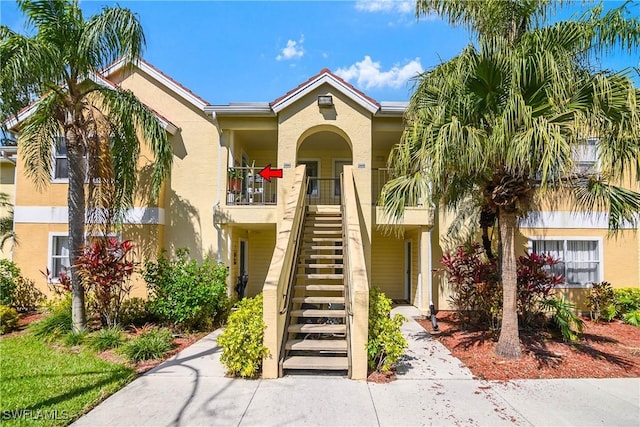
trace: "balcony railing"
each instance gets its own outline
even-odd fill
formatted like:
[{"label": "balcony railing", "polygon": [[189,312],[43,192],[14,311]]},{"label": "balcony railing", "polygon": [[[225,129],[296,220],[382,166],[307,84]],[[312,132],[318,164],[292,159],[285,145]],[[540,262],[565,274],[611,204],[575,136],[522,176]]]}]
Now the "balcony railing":
[{"label": "balcony railing", "polygon": [[372,204],[379,206],[380,204],[379,202],[381,191],[384,185],[390,178],[390,169],[386,168],[373,168],[372,171]]},{"label": "balcony railing", "polygon": [[341,205],[341,195],[340,178],[325,178],[309,177],[307,187],[307,205]]},{"label": "balcony railing", "polygon": [[258,174],[264,167],[255,167],[240,167],[228,168],[227,191],[227,205],[275,205],[277,202],[277,178],[270,181],[265,180]]}]

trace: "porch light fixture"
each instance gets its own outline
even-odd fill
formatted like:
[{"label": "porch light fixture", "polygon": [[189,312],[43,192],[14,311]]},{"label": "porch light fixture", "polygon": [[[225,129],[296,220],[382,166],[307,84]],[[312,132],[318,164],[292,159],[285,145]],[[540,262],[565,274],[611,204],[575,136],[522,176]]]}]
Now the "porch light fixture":
[{"label": "porch light fixture", "polygon": [[319,95],[317,99],[318,105],[320,108],[324,108],[333,107],[333,100],[331,95]]}]

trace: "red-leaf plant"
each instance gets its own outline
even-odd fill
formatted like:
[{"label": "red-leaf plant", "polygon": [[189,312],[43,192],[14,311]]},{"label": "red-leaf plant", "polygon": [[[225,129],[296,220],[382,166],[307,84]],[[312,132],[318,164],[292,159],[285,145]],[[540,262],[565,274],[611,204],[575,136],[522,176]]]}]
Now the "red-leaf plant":
[{"label": "red-leaf plant", "polygon": [[130,278],[135,268],[135,264],[132,260],[133,254],[133,245],[131,241],[120,242],[114,238],[100,239],[85,247],[75,266],[83,282],[83,285],[90,296],[91,302],[100,316],[103,326],[117,326],[122,302],[127,297],[131,290]]}]

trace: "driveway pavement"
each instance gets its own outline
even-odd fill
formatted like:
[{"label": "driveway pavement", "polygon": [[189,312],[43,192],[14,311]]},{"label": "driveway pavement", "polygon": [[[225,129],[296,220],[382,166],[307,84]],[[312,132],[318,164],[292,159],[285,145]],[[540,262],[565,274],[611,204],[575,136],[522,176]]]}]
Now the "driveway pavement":
[{"label": "driveway pavement", "polygon": [[289,376],[275,380],[247,380],[226,378],[219,360],[221,350],[215,343],[220,331],[214,332],[123,388],[76,422],[73,426],[415,426],[420,425],[507,426],[640,426],[640,379],[606,379],[526,380],[499,382],[476,380],[465,366],[411,318],[418,315],[414,307],[399,307],[395,309],[411,319],[402,327],[410,345],[394,382],[382,384],[354,381],[338,376]]}]

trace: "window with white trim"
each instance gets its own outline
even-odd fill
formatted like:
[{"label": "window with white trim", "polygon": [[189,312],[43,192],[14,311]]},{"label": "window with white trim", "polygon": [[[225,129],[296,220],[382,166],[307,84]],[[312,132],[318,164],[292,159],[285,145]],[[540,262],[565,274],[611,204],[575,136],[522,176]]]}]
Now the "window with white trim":
[{"label": "window with white trim", "polygon": [[598,172],[599,168],[597,157],[597,146],[599,139],[595,137],[589,137],[584,140],[572,148],[572,155],[576,168],[576,173],[581,174],[586,174]]},{"label": "window with white trim", "polygon": [[584,286],[588,284],[601,281],[601,261],[600,248],[601,242],[598,240],[574,239],[535,240],[531,239],[530,244],[531,250],[536,253],[547,253],[561,261],[551,268],[555,274],[561,274],[564,278],[566,283],[570,285],[575,285]]},{"label": "window with white trim", "polygon": [[54,152],[53,179],[68,179],[68,163],[67,154],[66,139],[62,136],[55,137]]},{"label": "window with white trim", "polygon": [[54,279],[58,278],[59,274],[67,268],[69,267],[69,238],[65,235],[55,235],[51,237],[51,249],[49,266],[50,264],[50,277]]}]

